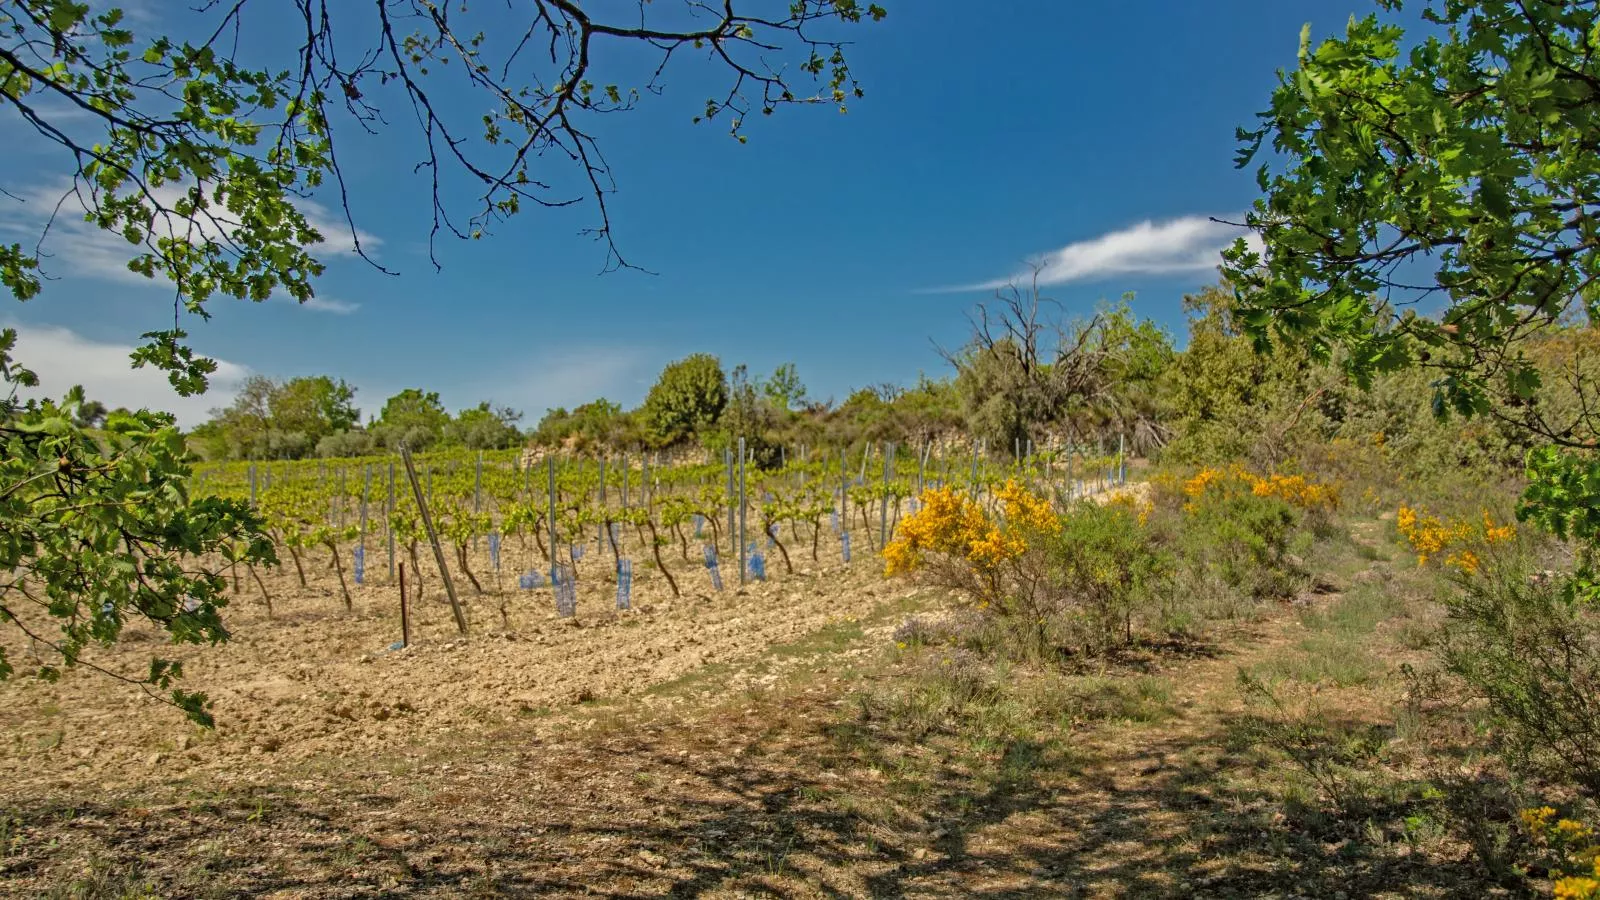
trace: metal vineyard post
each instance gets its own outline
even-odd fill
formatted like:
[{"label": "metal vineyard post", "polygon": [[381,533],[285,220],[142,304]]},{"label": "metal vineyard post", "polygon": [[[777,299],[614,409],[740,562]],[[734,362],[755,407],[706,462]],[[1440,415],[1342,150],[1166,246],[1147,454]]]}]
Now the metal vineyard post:
[{"label": "metal vineyard post", "polygon": [[726,503],[728,514],[728,535],[730,542],[730,551],[735,554],[739,553],[737,545],[739,539],[735,529],[736,517],[734,506],[735,494],[733,457],[733,450],[729,447],[725,452],[725,463],[727,471],[727,480]]},{"label": "metal vineyard post", "polygon": [[880,533],[879,550],[885,548],[887,544],[888,515],[889,488],[894,452],[894,443],[890,442],[883,446],[884,465],[883,490],[880,500]]},{"label": "metal vineyard post", "polygon": [[746,446],[744,437],[740,437],[738,441],[739,463],[738,508],[738,540],[741,584],[746,583],[747,579],[746,567],[747,563],[746,552],[746,474],[745,458]]},{"label": "metal vineyard post", "polygon": [[548,508],[549,556],[552,582],[554,581],[556,569],[555,553],[556,541],[556,475],[553,453],[547,456],[548,484]]},{"label": "metal vineyard post", "polygon": [[395,579],[396,565],[395,555],[396,549],[396,539],[392,519],[395,509],[395,464],[391,457],[388,468],[388,486],[386,512],[386,523],[388,562],[389,575],[391,580]]}]

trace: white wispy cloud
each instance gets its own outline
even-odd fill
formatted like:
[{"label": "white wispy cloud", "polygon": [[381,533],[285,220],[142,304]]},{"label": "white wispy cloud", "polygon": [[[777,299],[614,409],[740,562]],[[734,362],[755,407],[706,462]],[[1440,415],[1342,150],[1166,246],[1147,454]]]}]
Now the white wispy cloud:
[{"label": "white wispy cloud", "polygon": [[251,371],[246,366],[219,359],[217,370],[210,377],[210,390],[202,396],[181,397],[172,388],[164,372],[150,368],[132,369],[129,356],[134,347],[88,339],[63,326],[5,324],[19,331],[15,357],[20,364],[38,374],[41,386],[30,394],[59,398],[74,384],[83,384],[87,398],[105,403],[109,407],[147,408],[175,413],[180,425],[189,428],[206,420],[210,409],[225,405]]},{"label": "white wispy cloud", "polygon": [[[356,312],[360,307],[360,303],[333,298],[317,296],[298,304],[301,308],[316,312],[328,313],[338,315],[346,315]],[[286,302],[295,303],[291,298],[283,297]]]},{"label": "white wispy cloud", "polygon": [[[165,284],[158,279],[152,280],[128,270],[128,261],[143,251],[143,245],[130,244],[119,234],[102,229],[84,219],[84,203],[68,181],[60,181],[13,192],[21,201],[0,216],[0,231],[27,246],[39,243],[42,270],[47,276],[57,278],[83,277],[127,284]],[[324,240],[311,246],[312,254],[322,257],[354,257],[358,240],[362,250],[373,254],[383,243],[380,237],[359,229],[352,233],[348,223],[333,211],[313,201],[300,200],[295,203]],[[221,208],[212,209],[213,218],[193,221],[172,217],[157,222],[156,232],[196,241],[222,238],[238,224]],[[304,304],[315,311],[346,313],[356,310],[357,304],[332,299],[321,305]],[[151,192],[162,205],[169,207],[182,196],[182,188],[168,185]],[[54,219],[41,242],[39,235],[54,214]]]},{"label": "white wispy cloud", "polygon": [[[1213,270],[1221,263],[1220,252],[1241,236],[1256,242],[1255,234],[1239,227],[1216,222],[1205,216],[1187,216],[1160,222],[1147,220],[1126,228],[1068,244],[1036,258],[1039,285],[1056,285],[1130,274],[1178,274]],[[1011,275],[974,284],[938,289],[942,292],[993,290],[1013,284],[1027,284],[1033,277],[1035,269],[1031,266]]]}]

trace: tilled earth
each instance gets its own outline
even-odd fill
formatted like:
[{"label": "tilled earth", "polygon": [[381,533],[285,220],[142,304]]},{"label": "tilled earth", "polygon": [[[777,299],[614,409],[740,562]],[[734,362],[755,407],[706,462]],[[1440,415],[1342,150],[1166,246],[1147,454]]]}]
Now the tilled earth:
[{"label": "tilled earth", "polygon": [[[306,560],[310,587],[300,588],[292,570],[266,575],[275,613],[270,620],[249,578],[241,579],[244,591],[224,613],[234,639],[218,647],[172,647],[133,627],[122,645],[90,655],[89,662],[114,672],[139,673],[156,654],[185,662],[185,688],[205,690],[214,703],[215,731],[194,728],[174,709],[102,674],[80,667],[53,684],[22,676],[0,685],[0,792],[39,795],[61,788],[115,788],[183,778],[215,785],[264,780],[276,769],[313,760],[416,752],[445,740],[456,742],[516,720],[534,723],[575,706],[635,697],[647,708],[684,703],[684,692],[657,695],[650,689],[701,670],[738,662],[871,609],[899,586],[884,583],[870,558],[850,566],[797,564],[798,573],[713,592],[704,569],[677,571],[683,595],[675,598],[657,572],[638,575],[631,611],[618,612],[609,560],[580,569],[578,616],[556,618],[550,590],[517,591],[514,576],[480,578],[487,593],[479,595],[458,575],[459,593],[467,603],[469,636],[459,636],[437,579],[426,581],[423,608],[412,611],[412,645],[392,650],[400,637],[398,588],[382,577],[352,588],[354,613],[347,613],[325,558]],[[30,648],[19,641],[5,649],[25,672]]]}]

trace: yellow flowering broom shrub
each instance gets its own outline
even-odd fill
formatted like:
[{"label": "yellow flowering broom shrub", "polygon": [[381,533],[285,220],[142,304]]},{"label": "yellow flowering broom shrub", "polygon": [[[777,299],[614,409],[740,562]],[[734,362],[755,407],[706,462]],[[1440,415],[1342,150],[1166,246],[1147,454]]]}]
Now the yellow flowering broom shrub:
[{"label": "yellow flowering broom shrub", "polygon": [[1588,825],[1570,818],[1561,817],[1553,807],[1546,806],[1521,810],[1520,817],[1523,827],[1534,844],[1543,854],[1552,878],[1552,895],[1559,900],[1600,900],[1600,839]]},{"label": "yellow flowering broom shrub", "polygon": [[1488,510],[1482,510],[1480,522],[1461,519],[1445,519],[1409,505],[1402,505],[1397,512],[1396,520],[1397,530],[1416,554],[1419,566],[1427,566],[1431,560],[1441,560],[1443,565],[1469,575],[1478,573],[1482,565],[1482,551],[1486,548],[1512,541],[1516,536],[1516,526],[1509,524],[1496,524]]},{"label": "yellow flowering broom shrub", "polygon": [[982,607],[998,602],[1003,592],[1002,566],[1025,551],[1025,541],[1016,533],[1007,534],[993,522],[980,504],[948,485],[923,491],[917,511],[902,521],[894,538],[884,550],[887,576],[924,572],[934,582],[966,592]]},{"label": "yellow flowering broom shrub", "polygon": [[1337,510],[1340,504],[1340,495],[1337,485],[1321,482],[1303,475],[1268,474],[1259,476],[1237,465],[1226,469],[1207,467],[1182,483],[1182,492],[1189,500],[1185,507],[1193,512],[1209,493],[1225,492],[1231,489],[1246,489],[1254,496],[1280,499],[1301,510],[1309,512],[1326,513]]},{"label": "yellow flowering broom shrub", "polygon": [[1181,521],[1177,544],[1194,571],[1226,592],[1241,592],[1258,599],[1291,595],[1304,576],[1292,561],[1291,546],[1305,531],[1305,524],[1314,532],[1327,526],[1340,501],[1337,487],[1298,475],[1258,475],[1239,466],[1205,468],[1179,484]]},{"label": "yellow flowering broom shrub", "polygon": [[976,501],[947,487],[925,491],[919,510],[906,520],[884,553],[887,575],[914,575],[964,593],[994,621],[1004,624],[1012,643],[1026,655],[1038,657],[1065,650],[1100,652],[1131,639],[1133,610],[1154,594],[1153,583],[1164,570],[1137,511],[1124,505],[1081,502],[1063,512],[1016,481],[1007,481],[995,490],[999,515],[993,518]]}]

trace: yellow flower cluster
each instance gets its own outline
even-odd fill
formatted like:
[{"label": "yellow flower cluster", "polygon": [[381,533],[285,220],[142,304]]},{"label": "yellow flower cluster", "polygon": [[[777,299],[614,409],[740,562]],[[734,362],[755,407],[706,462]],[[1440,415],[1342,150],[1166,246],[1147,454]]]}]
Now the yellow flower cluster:
[{"label": "yellow flower cluster", "polygon": [[1228,470],[1207,467],[1183,483],[1183,491],[1191,500],[1188,508],[1193,509],[1194,503],[1212,489],[1236,486],[1247,488],[1256,496],[1276,497],[1305,510],[1333,510],[1339,507],[1339,493],[1336,485],[1321,483],[1301,475],[1272,474],[1264,476],[1254,474],[1237,465]]},{"label": "yellow flower cluster", "polygon": [[[1230,473],[1223,470],[1208,467],[1203,469],[1194,476],[1183,483],[1182,488],[1184,494],[1192,499],[1197,499],[1206,493],[1207,489],[1214,483],[1221,483]],[[1233,473],[1242,473],[1241,469],[1235,468]]]},{"label": "yellow flower cluster", "polygon": [[1559,876],[1552,882],[1553,896],[1559,900],[1600,900],[1600,847],[1591,828],[1583,823],[1558,816],[1554,808],[1546,806],[1521,810],[1520,817],[1525,828],[1533,839],[1566,861],[1555,874]]},{"label": "yellow flower cluster", "polygon": [[1512,540],[1516,534],[1516,529],[1514,525],[1508,524],[1501,526],[1496,526],[1487,510],[1482,510],[1482,516],[1485,542],[1491,544],[1506,542]]},{"label": "yellow flower cluster", "polygon": [[1553,897],[1557,900],[1592,900],[1600,896],[1600,881],[1594,877],[1584,876],[1568,876],[1556,880],[1553,884]]},{"label": "yellow flower cluster", "polygon": [[1114,497],[1108,502],[1112,505],[1125,509],[1137,518],[1138,524],[1142,526],[1146,525],[1154,510],[1154,502],[1147,497],[1140,497],[1128,492]]},{"label": "yellow flower cluster", "polygon": [[1059,530],[1061,526],[1059,517],[1049,501],[1032,493],[1015,480],[1009,480],[995,492],[1003,507],[1008,524],[1036,531],[1051,532]]},{"label": "yellow flower cluster", "polygon": [[884,550],[887,576],[912,572],[921,565],[928,554],[942,555],[964,560],[982,573],[992,572],[1003,563],[1022,554],[1026,548],[1025,534],[1034,531],[1052,532],[1061,529],[1060,518],[1048,501],[1033,494],[1015,480],[1009,480],[995,492],[1006,517],[1004,528],[993,522],[978,503],[950,487],[929,489],[923,493],[918,511],[902,522],[895,537]]},{"label": "yellow flower cluster", "polygon": [[1444,553],[1444,565],[1456,568],[1467,574],[1476,574],[1481,567],[1481,558],[1474,546],[1490,546],[1512,540],[1516,534],[1515,525],[1497,525],[1487,510],[1483,510],[1481,529],[1466,520],[1447,520],[1403,504],[1397,512],[1397,528],[1417,555],[1419,567],[1425,565],[1434,557]]},{"label": "yellow flower cluster", "polygon": [[990,522],[980,506],[952,488],[947,486],[926,490],[922,495],[919,509],[902,522],[894,539],[885,549],[886,575],[908,573],[920,565],[925,554],[931,553],[970,558],[980,545],[987,554],[993,536],[999,531]]},{"label": "yellow flower cluster", "polygon": [[1337,509],[1339,505],[1339,494],[1336,486],[1317,482],[1300,475],[1289,476],[1274,474],[1262,478],[1245,473],[1244,477],[1250,483],[1253,493],[1259,496],[1270,496],[1277,497],[1303,509]]}]

